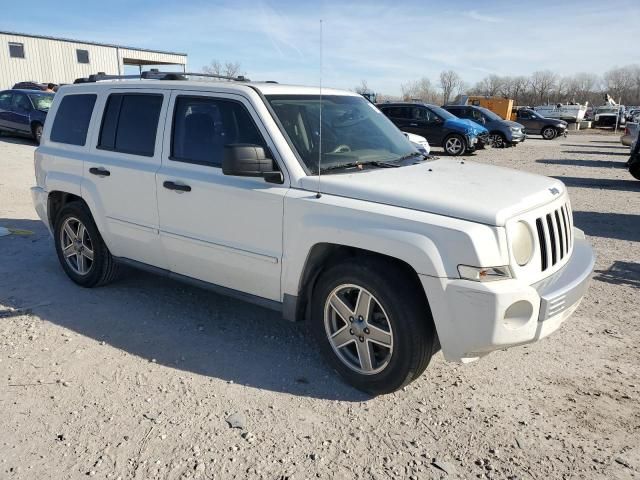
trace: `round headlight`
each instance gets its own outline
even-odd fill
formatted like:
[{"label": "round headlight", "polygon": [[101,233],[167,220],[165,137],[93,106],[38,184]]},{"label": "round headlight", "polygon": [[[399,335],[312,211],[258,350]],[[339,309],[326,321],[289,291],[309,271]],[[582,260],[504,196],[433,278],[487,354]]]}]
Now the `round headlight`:
[{"label": "round headlight", "polygon": [[513,254],[515,259],[519,266],[525,266],[532,258],[534,250],[534,239],[530,228],[525,222],[519,221],[513,227],[511,233],[511,241]]}]

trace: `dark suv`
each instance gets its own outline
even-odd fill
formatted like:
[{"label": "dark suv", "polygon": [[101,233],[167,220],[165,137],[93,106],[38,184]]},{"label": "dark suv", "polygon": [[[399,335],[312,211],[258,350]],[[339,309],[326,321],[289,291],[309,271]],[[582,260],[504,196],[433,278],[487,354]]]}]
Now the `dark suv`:
[{"label": "dark suv", "polygon": [[515,114],[517,122],[525,126],[527,136],[528,135],[535,134],[540,135],[547,140],[551,140],[559,136],[567,136],[567,122],[559,119],[547,118],[541,115],[533,110],[525,108],[522,108],[517,110]]},{"label": "dark suv", "polygon": [[33,90],[6,90],[0,92],[0,133],[5,132],[21,135],[30,136],[39,144],[46,116],[54,97],[54,93],[49,93]]},{"label": "dark suv", "polygon": [[473,152],[479,143],[486,144],[488,140],[488,132],[484,127],[465,120],[461,120],[440,107],[428,104],[403,102],[377,105],[380,110],[402,131],[420,135],[426,138],[431,146],[441,145],[447,154],[455,156],[462,155],[467,152]]},{"label": "dark suv", "polygon": [[521,124],[514,122],[505,120],[501,117],[492,111],[482,107],[466,105],[447,105],[442,107],[459,118],[470,120],[478,124],[483,126],[488,130],[491,137],[491,142],[494,147],[500,148],[510,146],[514,146],[519,143],[524,141],[526,137],[524,128]]}]

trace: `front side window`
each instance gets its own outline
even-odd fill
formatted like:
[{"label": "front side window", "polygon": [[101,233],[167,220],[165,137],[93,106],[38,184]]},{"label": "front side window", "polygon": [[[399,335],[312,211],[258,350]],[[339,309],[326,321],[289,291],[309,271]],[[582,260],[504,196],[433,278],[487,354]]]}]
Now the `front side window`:
[{"label": "front side window", "polygon": [[237,101],[207,97],[189,96],[178,96],[175,102],[170,159],[176,161],[180,161],[216,167],[221,167],[224,153],[224,146],[231,144],[246,144],[259,145],[266,149],[266,145],[263,138],[245,107]]},{"label": "front side window", "polygon": [[415,107],[414,110],[414,119],[427,123],[438,123],[439,119],[436,115],[427,108],[423,107]]},{"label": "front side window", "polygon": [[76,49],[76,54],[78,63],[85,64],[89,64],[89,54],[88,50],[78,49]]},{"label": "front side window", "polygon": [[320,99],[318,95],[273,95],[267,97],[286,135],[290,140],[307,171],[315,175],[318,171],[318,163],[320,154],[321,170],[334,169],[346,165],[393,161],[416,152],[411,144],[397,127],[374,106],[361,96],[326,95],[322,97],[322,141],[320,145]]},{"label": "front side window", "polygon": [[75,95],[68,95],[63,98],[58,108],[52,128],[50,137],[50,141],[81,146],[85,145],[87,133],[91,117],[97,96],[94,94],[79,94]]},{"label": "front side window", "polygon": [[24,44],[20,43],[13,42],[9,42],[9,51],[10,57],[15,58],[25,58]]},{"label": "front side window", "polygon": [[28,111],[32,110],[32,106],[29,100],[26,95],[22,94],[14,95],[14,109],[19,112],[24,111]]},{"label": "front side window", "polygon": [[110,94],[105,107],[99,139],[98,148],[102,149],[143,156],[154,156],[156,137],[163,98],[163,94],[141,94],[126,93],[122,94]]}]

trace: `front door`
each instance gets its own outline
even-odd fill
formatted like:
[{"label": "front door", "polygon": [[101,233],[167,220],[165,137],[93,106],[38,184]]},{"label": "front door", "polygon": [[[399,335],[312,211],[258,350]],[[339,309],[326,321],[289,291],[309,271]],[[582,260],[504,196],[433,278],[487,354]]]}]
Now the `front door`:
[{"label": "front door", "polygon": [[25,93],[14,93],[9,123],[10,128],[12,128],[22,133],[31,133],[30,122],[30,114],[33,109],[31,102]]},{"label": "front door", "polygon": [[157,193],[160,218],[160,236],[172,272],[267,299],[280,301],[280,276],[281,270],[284,197],[289,183],[284,169],[285,183],[281,185],[266,183],[263,178],[224,176],[221,166],[225,144],[259,144],[274,159],[275,147],[264,130],[250,102],[241,95],[203,92],[173,92],[169,108],[170,114],[167,119],[161,169],[157,175]]}]

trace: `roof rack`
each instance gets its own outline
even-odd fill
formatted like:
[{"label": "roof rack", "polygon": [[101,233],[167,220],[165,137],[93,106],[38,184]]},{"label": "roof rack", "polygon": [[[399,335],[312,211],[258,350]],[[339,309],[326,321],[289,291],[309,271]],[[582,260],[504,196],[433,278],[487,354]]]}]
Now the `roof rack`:
[{"label": "roof rack", "polygon": [[190,72],[163,72],[156,69],[150,69],[150,70],[131,75],[108,75],[103,72],[99,72],[88,77],[75,79],[74,83],[91,83],[106,80],[144,79],[165,80],[187,80],[187,76],[193,76],[233,81],[244,82],[251,81],[242,75],[236,77],[214,74]]}]

